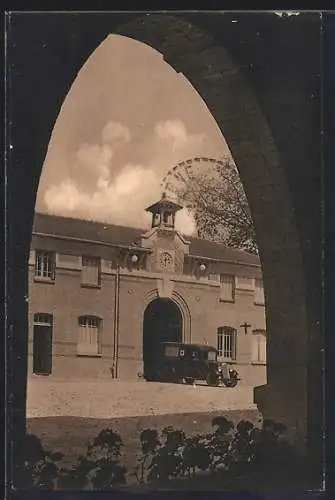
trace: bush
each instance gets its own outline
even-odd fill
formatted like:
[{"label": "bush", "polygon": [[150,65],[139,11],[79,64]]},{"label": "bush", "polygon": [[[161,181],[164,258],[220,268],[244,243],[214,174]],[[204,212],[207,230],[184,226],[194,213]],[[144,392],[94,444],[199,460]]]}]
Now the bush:
[{"label": "bush", "polygon": [[58,452],[52,453],[45,450],[38,436],[27,434],[21,450],[15,472],[15,484],[18,489],[38,489],[51,490],[55,488],[56,481],[60,474],[60,470],[57,464],[63,457],[63,454]]},{"label": "bush", "polygon": [[[209,433],[186,436],[183,430],[166,427],[160,433],[154,429],[144,429],[140,435],[141,452],[137,458],[135,476],[140,484],[156,485],[165,484],[174,479],[185,478],[191,479],[201,471],[213,474],[219,473],[222,479],[232,479],[237,476],[259,473],[269,476],[287,473],[295,469],[297,462],[294,448],[287,442],[285,425],[269,420],[264,420],[262,428],[255,427],[250,421],[242,420],[236,426],[221,415],[212,420],[213,431]],[[126,484],[127,469],[120,463],[121,451],[123,444],[121,437],[111,429],[104,429],[87,446],[86,454],[79,456],[72,468],[60,468],[58,463],[64,456],[60,453],[51,453],[45,450],[38,438],[33,435],[27,435],[16,471],[18,488],[88,490],[92,489],[107,490]]]},{"label": "bush", "polygon": [[126,468],[119,463],[123,443],[121,437],[111,429],[106,429],[101,431],[95,439],[88,444],[86,456],[79,456],[77,463],[70,469],[61,469],[58,485],[61,489],[81,490],[88,489],[110,490],[116,486],[126,484]]},{"label": "bush", "polygon": [[245,420],[240,421],[235,428],[232,422],[223,417],[217,417],[212,420],[212,425],[216,429],[208,434],[199,434],[187,437],[183,431],[174,429],[170,427],[163,429],[160,437],[157,430],[147,429],[143,430],[140,436],[141,448],[136,471],[136,476],[140,484],[149,483],[165,483],[174,478],[193,478],[200,470],[210,473],[219,472],[228,479],[241,475],[246,475],[256,473],[269,473],[276,474],[288,469],[294,465],[296,457],[294,450],[285,438],[286,429],[284,425],[268,420],[264,421],[262,428],[255,427],[253,423]]}]

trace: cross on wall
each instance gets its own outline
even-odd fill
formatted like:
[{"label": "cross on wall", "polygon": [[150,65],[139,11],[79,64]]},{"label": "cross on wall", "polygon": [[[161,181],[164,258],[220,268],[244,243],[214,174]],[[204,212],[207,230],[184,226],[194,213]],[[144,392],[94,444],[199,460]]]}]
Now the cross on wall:
[{"label": "cross on wall", "polygon": [[249,329],[252,325],[246,322],[245,322],[239,326],[242,328],[244,328],[245,336],[248,332],[248,327]]}]

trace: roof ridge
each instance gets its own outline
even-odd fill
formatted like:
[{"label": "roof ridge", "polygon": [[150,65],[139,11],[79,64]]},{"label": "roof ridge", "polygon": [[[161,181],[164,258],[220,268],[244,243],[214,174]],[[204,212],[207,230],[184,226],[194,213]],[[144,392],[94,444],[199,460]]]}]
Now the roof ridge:
[{"label": "roof ridge", "polygon": [[140,227],[128,226],[101,221],[96,220],[92,219],[86,219],[78,217],[67,216],[42,212],[35,211],[35,216],[40,216],[40,215],[54,218],[65,219],[73,221],[82,222],[87,223],[87,222],[99,225],[104,226],[104,225],[116,228],[133,229],[137,231],[144,231],[147,229],[142,227]]},{"label": "roof ridge", "polygon": [[[91,219],[85,219],[76,217],[53,214],[45,212],[41,212],[35,211],[35,217],[38,216],[47,217],[55,219],[69,220],[75,222],[79,222],[93,224],[101,227],[106,226],[110,228],[115,230],[120,229],[127,231],[133,231],[137,233],[136,238],[140,237],[141,235],[150,230],[150,228],[144,228],[114,224],[107,222],[99,221]],[[191,242],[204,242],[204,244],[223,249],[229,252],[252,258],[259,260],[259,256],[241,249],[230,247],[222,243],[215,241],[195,236],[188,236],[182,235]]]}]

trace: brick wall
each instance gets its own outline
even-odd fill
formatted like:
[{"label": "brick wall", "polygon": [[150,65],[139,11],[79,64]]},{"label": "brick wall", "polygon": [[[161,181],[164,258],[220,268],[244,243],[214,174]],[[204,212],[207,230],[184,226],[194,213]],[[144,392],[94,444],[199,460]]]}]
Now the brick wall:
[{"label": "brick wall", "polygon": [[[100,287],[90,288],[81,285],[81,275],[80,258],[69,257],[63,254],[57,254],[56,279],[52,282],[36,281],[34,277],[34,257],[32,252],[30,261],[29,278],[29,360],[28,373],[32,373],[33,321],[35,312],[53,314],[52,376],[65,377],[100,377],[111,376],[114,346],[115,271],[104,267]],[[254,293],[249,290],[236,290],[235,301],[231,303],[219,301],[219,284],[205,278],[195,280],[188,277],[172,275],[174,293],[183,298],[185,311],[190,317],[190,341],[217,346],[217,329],[221,326],[231,326],[237,329],[237,363],[245,384],[250,385],[266,382],[265,367],[258,367],[251,364],[252,337],[251,328],[247,335],[240,326],[245,320],[255,328],[265,328],[265,308],[254,304]],[[134,379],[143,373],[142,348],[143,314],[148,304],[148,295],[157,289],[157,281],[162,276],[156,273],[122,270],[120,280],[118,352],[119,352],[117,377],[121,379]],[[102,319],[101,342],[101,357],[77,357],[77,345],[78,317],[84,315],[98,316]],[[229,270],[226,263],[225,271]]]}]

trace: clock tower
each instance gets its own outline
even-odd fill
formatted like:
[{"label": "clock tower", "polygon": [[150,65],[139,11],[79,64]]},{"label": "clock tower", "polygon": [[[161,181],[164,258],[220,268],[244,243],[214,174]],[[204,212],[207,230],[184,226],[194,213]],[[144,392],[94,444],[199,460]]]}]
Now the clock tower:
[{"label": "clock tower", "polygon": [[165,193],[163,193],[161,200],[146,208],[146,211],[152,213],[152,228],[162,228],[175,230],[175,217],[177,212],[183,208],[182,206],[172,201],[167,198]]},{"label": "clock tower", "polygon": [[167,198],[164,192],[160,200],[147,208],[146,211],[152,214],[151,229],[148,233],[142,236],[142,246],[153,249],[153,253],[149,259],[148,266],[151,271],[171,274],[183,272],[184,253],[188,253],[188,243],[184,238],[175,228],[175,221],[176,215],[183,207],[177,203]]}]

